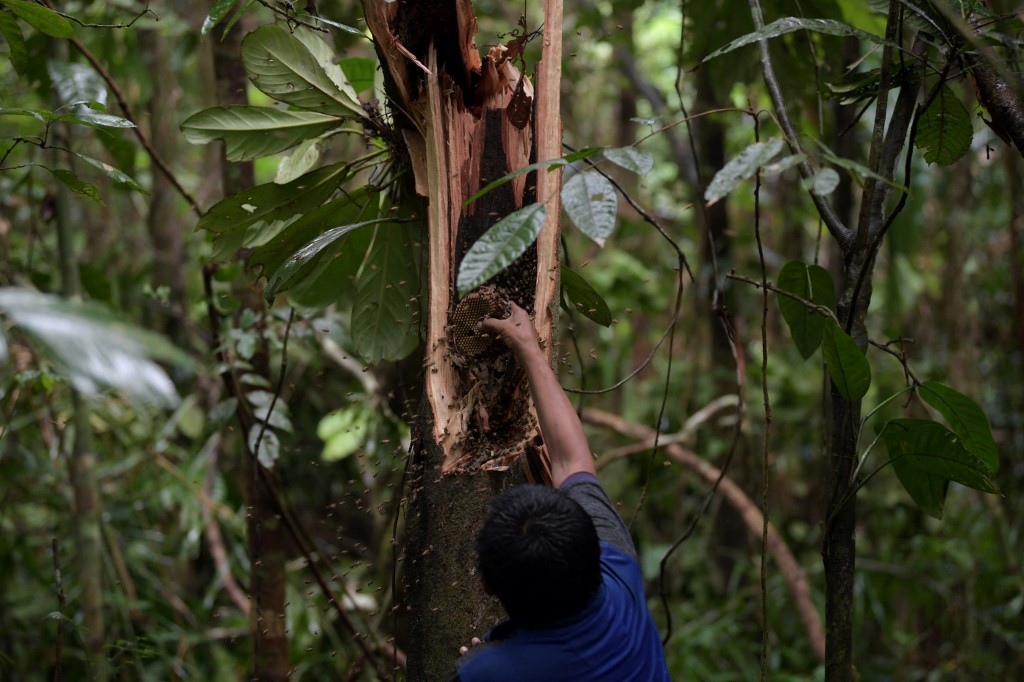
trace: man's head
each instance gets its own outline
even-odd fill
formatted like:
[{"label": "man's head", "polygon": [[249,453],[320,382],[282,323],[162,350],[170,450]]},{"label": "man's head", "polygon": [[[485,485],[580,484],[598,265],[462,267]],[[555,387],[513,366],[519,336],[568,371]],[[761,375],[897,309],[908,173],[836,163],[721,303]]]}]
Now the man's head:
[{"label": "man's head", "polygon": [[600,546],[592,520],[579,504],[560,491],[540,485],[519,485],[495,498],[477,541],[479,567],[485,582],[502,603],[510,617],[528,626],[545,625],[578,612],[590,601],[600,585]]}]

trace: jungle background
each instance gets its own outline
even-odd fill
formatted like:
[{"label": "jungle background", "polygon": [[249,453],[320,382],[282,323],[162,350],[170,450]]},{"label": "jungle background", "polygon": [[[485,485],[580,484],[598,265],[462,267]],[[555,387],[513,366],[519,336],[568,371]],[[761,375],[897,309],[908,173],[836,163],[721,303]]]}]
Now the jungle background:
[{"label": "jungle background", "polygon": [[[384,88],[360,4],[353,2],[73,2],[0,1],[0,358],[0,679],[247,679],[276,650],[293,680],[404,678],[407,625],[401,582],[412,391],[423,376],[415,309],[367,316],[359,306],[378,285],[370,230],[351,231],[331,263],[290,259],[306,242],[268,253],[273,236],[228,218],[223,197],[240,196],[229,208],[248,212],[245,190],[277,184],[285,211],[312,212],[317,206],[286,204],[304,173],[343,173],[368,188],[398,182],[377,163],[394,149]],[[1020,98],[1022,19],[1016,3],[899,3],[899,26],[889,2],[766,2],[764,21],[829,19],[823,30],[781,30],[769,40],[780,93],[766,89],[756,40],[706,60],[712,52],[755,30],[756,2],[575,2],[564,2],[562,116],[566,149],[635,150],[628,164],[611,152],[566,158],[579,175],[597,159],[617,198],[591,191],[585,204],[615,218],[606,235],[562,221],[563,286],[567,291],[556,356],[562,381],[579,405],[603,482],[632,528],[673,677],[694,680],[826,679],[813,625],[794,603],[794,584],[803,581],[821,620],[827,595],[821,557],[827,505],[828,394],[823,362],[764,290],[792,260],[820,266],[839,282],[844,264],[814,203],[824,197],[847,219],[873,173],[869,156],[878,92],[900,84],[880,77],[886,36],[909,55],[915,34],[941,47],[942,26],[922,6],[978,37],[947,50],[987,49]],[[866,326],[871,387],[865,386],[857,498],[852,655],[862,680],[1017,680],[1024,672],[1024,573],[1021,569],[1024,394],[1024,198],[1019,131],[1001,129],[964,61],[933,59],[922,101],[965,110],[967,128],[898,162],[893,193],[909,188],[876,255]],[[331,47],[358,97],[345,134],[317,137],[319,119],[281,148],[251,149],[251,137],[203,145],[218,135],[185,122],[203,110],[243,102],[269,107],[271,99],[246,67],[241,37],[261,29],[261,46],[311,28]],[[908,494],[875,427],[885,419],[943,417],[908,389],[938,381],[981,406],[1000,459],[978,485],[942,484],[938,499]],[[476,2],[481,50],[544,28],[541,6]],[[808,159],[833,171],[800,179],[799,160],[782,157],[773,97],[785,98]],[[275,561],[284,579],[280,637],[274,643],[252,597]],[[748,515],[762,509],[795,562],[781,567]],[[321,228],[405,220],[407,206],[396,202]],[[391,243],[388,267],[407,274],[399,289],[423,276]],[[775,151],[723,176],[719,171],[762,141]],[[531,75],[543,38],[524,40],[523,67]],[[275,553],[252,558],[247,545],[254,535]],[[270,468],[254,475],[250,452]],[[277,510],[253,523],[262,502]],[[813,304],[836,305],[800,289]]]}]

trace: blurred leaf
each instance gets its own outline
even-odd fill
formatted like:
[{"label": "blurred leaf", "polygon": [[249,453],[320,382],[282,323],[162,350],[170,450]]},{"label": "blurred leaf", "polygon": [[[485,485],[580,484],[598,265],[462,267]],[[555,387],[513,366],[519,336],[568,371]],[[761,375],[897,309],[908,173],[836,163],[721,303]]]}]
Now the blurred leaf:
[{"label": "blurred leaf", "polygon": [[654,161],[653,156],[633,146],[625,147],[607,148],[602,151],[602,155],[613,163],[642,177],[650,173],[654,166]]},{"label": "blurred leaf", "polygon": [[570,303],[584,316],[605,327],[609,327],[613,319],[607,304],[598,292],[579,274],[562,265],[560,272],[562,291]]},{"label": "blurred leaf", "polygon": [[320,16],[309,16],[310,23],[322,23],[347,33],[366,39],[368,38],[364,31],[354,27],[327,19]]},{"label": "blurred leaf", "polygon": [[247,35],[243,41],[241,51],[242,61],[249,76],[255,86],[270,97],[299,108],[338,115],[366,116],[355,91],[348,82],[343,71],[334,61],[334,53],[319,37],[304,29],[298,29],[293,34],[280,23],[263,25]]},{"label": "blurred leaf", "polygon": [[990,472],[994,474],[999,471],[999,456],[987,417],[979,405],[967,396],[938,382],[926,381],[919,388],[919,393],[926,402],[940,412],[953,430],[960,438],[965,448],[984,463]]},{"label": "blurred leaf", "polygon": [[756,142],[749,146],[728,162],[723,168],[718,171],[706,189],[704,197],[708,205],[712,205],[730,193],[742,182],[754,176],[760,167],[766,164],[784,148],[784,141],[780,138],[771,138],[764,142]]},{"label": "blurred leaf", "polygon": [[322,456],[325,461],[339,461],[355,453],[366,443],[372,414],[367,404],[366,396],[353,396],[350,404],[343,409],[332,412],[321,419],[317,428],[317,435],[324,443]]},{"label": "blurred leaf", "polygon": [[836,321],[830,318],[824,322],[822,352],[832,381],[843,398],[851,402],[859,400],[866,394],[871,382],[871,371],[870,366],[864,354],[849,335],[842,330]]},{"label": "blurred leaf", "polygon": [[280,160],[274,179],[276,184],[285,184],[296,179],[312,169],[320,158],[321,150],[321,140],[317,138],[306,139]]},{"label": "blurred leaf", "polygon": [[356,93],[373,89],[375,82],[375,77],[377,62],[373,59],[361,57],[348,57],[340,60],[339,65],[342,69],[348,81]]},{"label": "blurred leaf", "polygon": [[[777,284],[779,288],[818,305],[831,309],[835,302],[834,288],[831,276],[827,271],[817,265],[807,265],[798,261],[791,261],[785,265],[780,273]],[[805,359],[813,355],[821,343],[826,318],[798,301],[779,295],[778,303],[798,350]]]},{"label": "blurred leaf", "polygon": [[284,185],[280,185],[273,182],[255,186],[221,201],[206,212],[198,222],[196,229],[209,231],[214,237],[214,252],[211,258],[216,261],[232,257],[239,248],[257,246],[267,242],[284,221],[290,221],[322,204],[348,175],[347,164],[337,164],[318,169]]},{"label": "blurred leaf", "polygon": [[459,296],[464,296],[481,285],[509,265],[517,258],[533,243],[543,226],[546,216],[546,209],[544,203],[535,203],[524,207],[506,216],[490,227],[468,250],[459,266],[457,278],[457,287]]},{"label": "blurred leaf", "polygon": [[351,320],[351,332],[355,351],[369,364],[375,364],[383,360],[398,360],[409,354],[419,344],[420,328],[420,308],[418,299],[421,287],[419,264],[421,256],[419,244],[420,228],[402,225],[386,224],[377,227],[374,241],[367,256],[367,261],[356,282],[355,302]]},{"label": "blurred leaf", "polygon": [[247,161],[278,153],[294,146],[307,139],[316,137],[343,124],[343,119],[315,112],[291,111],[268,107],[237,106],[229,108],[217,107],[205,109],[191,116],[180,125],[186,139],[193,144],[204,144],[220,138],[225,141],[227,159],[234,161]]},{"label": "blurred leaf", "polygon": [[9,47],[9,58],[17,73],[23,78],[28,78],[29,74],[28,66],[29,55],[21,28],[12,16],[0,10],[0,33],[6,40]]},{"label": "blurred leaf", "polygon": [[78,178],[72,171],[64,169],[53,169],[47,168],[60,182],[73,192],[80,195],[88,198],[102,205],[105,203],[97,187]]},{"label": "blurred leaf", "polygon": [[107,90],[106,85],[98,73],[88,65],[76,62],[49,61],[46,68],[64,106],[71,107],[84,107],[86,103],[95,102],[105,106],[107,99]]},{"label": "blurred leaf", "polygon": [[287,412],[287,405],[279,398],[275,401],[274,392],[263,390],[251,390],[246,393],[245,397],[252,407],[254,418],[278,430],[289,432],[293,432],[293,427]]},{"label": "blurred leaf", "polygon": [[279,458],[280,452],[280,441],[273,428],[260,423],[252,426],[248,436],[249,451],[255,455],[262,466],[268,469],[272,469]]},{"label": "blurred leaf", "polygon": [[807,159],[805,154],[794,154],[782,158],[775,162],[762,166],[762,173],[765,175],[773,175],[781,173],[788,169],[798,165]]},{"label": "blurred leaf", "polygon": [[118,169],[100,160],[81,154],[77,153],[74,155],[82,159],[87,163],[97,168],[114,181],[118,185],[133,190],[142,194],[148,194],[148,192],[132,178]]},{"label": "blurred leaf", "polygon": [[808,30],[819,33],[838,36],[855,36],[867,41],[881,44],[885,41],[880,37],[836,20],[792,17],[785,17],[772,22],[764,26],[761,30],[750,33],[735,39],[705,57],[701,63],[703,63],[741,47],[765,39],[769,39],[800,30]]},{"label": "blurred leaf", "polygon": [[210,10],[201,27],[201,34],[205,35],[217,25],[239,0],[215,0]]},{"label": "blurred leaf", "polygon": [[926,162],[947,166],[962,158],[969,149],[973,138],[973,130],[968,113],[954,92],[944,84],[938,94],[920,118],[914,145],[923,150]]},{"label": "blurred leaf", "polygon": [[597,171],[588,171],[573,175],[563,186],[561,192],[562,205],[573,224],[601,247],[614,229],[617,215],[617,194],[611,182]]},{"label": "blurred leaf", "polygon": [[9,7],[14,14],[39,31],[53,37],[60,38],[71,38],[74,34],[74,29],[71,23],[56,12],[40,4],[23,0],[0,0],[0,4]]},{"label": "blurred leaf", "polygon": [[826,196],[832,193],[839,184],[840,178],[838,174],[834,169],[826,167],[820,167],[813,177],[807,178],[802,181],[802,186],[818,196]]},{"label": "blurred leaf", "polygon": [[37,349],[50,358],[59,371],[81,392],[95,395],[108,388],[114,388],[140,401],[171,405],[178,403],[178,396],[174,386],[162,368],[152,360],[161,360],[188,367],[192,360],[159,335],[124,323],[103,307],[95,304],[71,302],[53,296],[24,289],[0,288],[0,311],[18,328],[36,341]]}]

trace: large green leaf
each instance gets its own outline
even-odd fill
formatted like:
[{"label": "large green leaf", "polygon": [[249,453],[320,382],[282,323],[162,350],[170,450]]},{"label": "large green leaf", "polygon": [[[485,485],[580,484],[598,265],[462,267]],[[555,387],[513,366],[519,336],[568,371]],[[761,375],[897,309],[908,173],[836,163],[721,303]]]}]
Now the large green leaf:
[{"label": "large green leaf", "polygon": [[9,49],[9,57],[12,64],[19,75],[24,78],[29,76],[29,56],[24,37],[20,27],[16,20],[6,12],[0,11],[0,34],[6,39]]},{"label": "large green leaf", "polygon": [[464,296],[481,285],[509,265],[524,252],[533,243],[543,226],[546,216],[546,209],[544,203],[535,203],[524,207],[504,217],[488,229],[469,249],[460,263],[456,282],[459,296]]},{"label": "large green leaf", "polygon": [[205,35],[217,25],[239,0],[215,0],[210,10],[201,27],[201,34]]},{"label": "large green leaf", "polygon": [[332,412],[321,419],[317,428],[317,436],[324,441],[322,456],[325,461],[336,461],[346,458],[364,446],[368,437],[371,420],[374,415],[366,395],[357,395],[351,397],[351,402],[345,408]]},{"label": "large green leaf", "polygon": [[225,140],[227,158],[233,161],[247,161],[278,153],[292,147],[309,138],[318,136],[343,124],[343,118],[313,112],[291,111],[269,107],[238,106],[229,108],[215,107],[203,110],[191,116],[180,125],[187,140],[195,144],[204,144],[216,139]]},{"label": "large green leaf", "polygon": [[269,279],[265,293],[266,298],[270,301],[278,294],[287,290],[312,273],[323,258],[330,259],[339,253],[346,236],[355,230],[388,221],[388,219],[375,219],[358,223],[335,227],[318,236],[294,254],[277,269]]},{"label": "large green leaf", "polygon": [[967,450],[961,438],[938,422],[922,419],[894,419],[883,426],[882,436],[901,482],[916,502],[915,494],[930,492],[925,499],[931,507],[922,505],[930,514],[934,509],[934,500],[938,485],[935,479],[955,481],[986,493],[998,493],[998,487],[991,478],[992,472],[986,464]]},{"label": "large green leaf", "polygon": [[884,39],[880,37],[836,20],[793,17],[785,17],[772,22],[761,29],[735,39],[711,53],[701,61],[703,63],[746,45],[757,42],[763,39],[769,39],[800,30],[808,30],[819,33],[838,36],[855,36],[870,42],[879,44],[884,43]]},{"label": "large green leaf", "polygon": [[871,382],[871,373],[870,366],[864,354],[849,335],[845,333],[835,320],[829,318],[824,324],[822,344],[823,356],[833,383],[842,397],[851,402],[859,400],[866,394]]},{"label": "large green leaf", "polygon": [[90,165],[100,170],[118,185],[133,190],[142,194],[148,194],[148,192],[132,178],[125,173],[107,163],[85,155],[76,153],[75,155]]},{"label": "large green leaf", "polygon": [[992,473],[998,472],[999,466],[999,457],[988,420],[982,409],[971,398],[940,383],[926,380],[918,389],[922,399],[941,413],[952,429],[960,438],[965,448],[984,463]]},{"label": "large green leaf", "polygon": [[355,91],[348,82],[343,71],[334,61],[334,53],[320,38],[301,28],[292,34],[281,24],[267,24],[248,34],[242,43],[241,54],[244,66],[254,85],[268,96],[299,108],[337,115],[366,115],[360,104]]},{"label": "large green leaf", "polygon": [[351,85],[353,90],[358,93],[366,90],[370,90],[374,87],[377,62],[372,59],[364,57],[348,57],[340,60],[339,65],[342,69],[346,78]]},{"label": "large green leaf", "polygon": [[196,229],[209,231],[214,237],[213,260],[217,261],[232,257],[240,247],[256,247],[269,242],[281,229],[304,213],[313,210],[325,201],[348,176],[347,164],[336,164],[318,169],[286,184],[267,183],[255,186],[223,200],[206,212],[199,221]]},{"label": "large green leaf", "polygon": [[589,171],[575,174],[563,185],[561,192],[562,205],[574,225],[600,246],[604,246],[606,240],[614,228],[616,222],[618,201],[615,189],[611,182],[597,171]]},{"label": "large green leaf", "polygon": [[916,504],[926,513],[935,518],[942,518],[944,504],[948,489],[949,480],[941,476],[931,474],[915,466],[908,457],[894,457],[890,461],[897,478]]},{"label": "large green leaf", "polygon": [[9,7],[14,14],[39,31],[56,38],[71,38],[74,34],[73,24],[56,12],[40,4],[23,0],[0,0],[0,4]]},{"label": "large green leaf", "polygon": [[709,206],[727,195],[741,183],[755,175],[760,167],[766,164],[784,148],[784,141],[780,138],[771,138],[766,141],[753,143],[728,162],[723,168],[718,171],[706,189],[704,197]]},{"label": "large green leaf", "polygon": [[316,164],[320,157],[322,149],[322,141],[318,138],[312,138],[302,142],[280,160],[274,179],[274,183],[285,184],[294,180],[311,170]]},{"label": "large green leaf", "polygon": [[168,361],[187,367],[191,364],[190,358],[170,344],[164,337],[123,322],[107,309],[95,303],[70,302],[54,296],[18,288],[0,288],[0,310],[13,324],[36,342],[38,351],[50,358],[59,372],[68,378],[79,391],[89,394],[98,394],[111,387],[141,401],[169,405],[177,404],[178,396],[172,381],[154,360]]},{"label": "large green leaf", "polygon": [[653,157],[648,153],[632,146],[623,147],[609,148],[603,150],[602,155],[613,163],[642,177],[646,176],[653,169],[654,163]]},{"label": "large green leaf", "polygon": [[73,192],[81,196],[88,198],[101,205],[105,204],[97,186],[90,183],[83,181],[72,171],[65,169],[52,169],[44,167],[48,170],[64,185]]},{"label": "large green leaf", "polygon": [[580,275],[567,267],[562,266],[560,271],[561,285],[561,291],[572,305],[582,314],[597,323],[606,327],[610,326],[612,319],[611,313],[607,304],[597,291]]},{"label": "large green leaf", "polygon": [[[792,261],[785,265],[779,275],[777,287],[818,305],[831,309],[835,302],[834,288],[831,276],[828,271],[816,265],[807,265],[798,261]],[[778,303],[798,350],[805,359],[810,357],[817,349],[821,342],[826,319],[819,313],[810,309],[802,303],[785,296],[778,296]]]},{"label": "large green leaf", "polygon": [[973,130],[968,113],[953,91],[944,84],[938,94],[920,118],[915,139],[915,145],[924,150],[925,160],[929,163],[937,163],[942,166],[950,165],[964,156],[970,147],[973,136]]},{"label": "large green leaf", "polygon": [[409,354],[418,344],[420,336],[420,298],[422,284],[420,280],[421,237],[419,227],[389,224],[378,227],[374,241],[356,285],[356,299],[351,318],[351,332],[355,350],[367,363],[374,364],[384,360],[398,360]]}]

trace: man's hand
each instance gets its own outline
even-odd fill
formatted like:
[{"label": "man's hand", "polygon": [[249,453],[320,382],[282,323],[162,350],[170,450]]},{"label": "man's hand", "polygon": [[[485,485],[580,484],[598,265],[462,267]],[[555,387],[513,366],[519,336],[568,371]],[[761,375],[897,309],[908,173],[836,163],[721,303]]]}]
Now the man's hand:
[{"label": "man's hand", "polygon": [[539,341],[531,319],[528,313],[514,302],[510,302],[511,314],[506,319],[488,318],[481,322],[480,331],[500,337],[513,352],[522,360],[522,356],[533,350],[539,350]]},{"label": "man's hand", "polygon": [[481,644],[481,639],[477,637],[472,637],[469,647],[465,646],[460,647],[459,652],[460,655],[464,655],[468,652],[471,647]]}]

